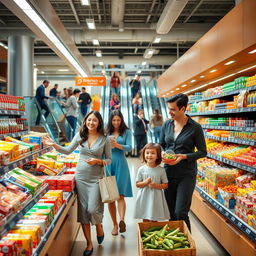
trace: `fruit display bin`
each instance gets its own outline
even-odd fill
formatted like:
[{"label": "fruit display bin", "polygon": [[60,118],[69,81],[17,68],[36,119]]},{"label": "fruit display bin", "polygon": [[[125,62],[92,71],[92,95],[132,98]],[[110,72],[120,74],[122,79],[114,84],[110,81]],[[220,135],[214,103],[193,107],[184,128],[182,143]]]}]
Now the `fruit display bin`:
[{"label": "fruit display bin", "polygon": [[[138,223],[138,246],[139,256],[161,256],[165,255],[172,256],[196,256],[196,248],[195,243],[189,231],[185,222],[183,221],[170,221],[166,222],[148,222]],[[143,243],[141,237],[141,233],[151,227],[156,226],[164,227],[167,223],[170,228],[175,228],[175,229],[179,227],[181,232],[185,233],[188,237],[189,245],[190,243],[190,248],[185,249],[167,250],[160,250],[144,249],[143,247]]]}]

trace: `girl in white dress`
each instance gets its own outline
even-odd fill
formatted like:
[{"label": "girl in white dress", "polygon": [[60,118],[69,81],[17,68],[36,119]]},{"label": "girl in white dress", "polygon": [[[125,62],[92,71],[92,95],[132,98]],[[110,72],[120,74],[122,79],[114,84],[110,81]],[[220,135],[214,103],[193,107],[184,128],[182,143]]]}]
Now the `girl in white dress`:
[{"label": "girl in white dress", "polygon": [[158,221],[169,220],[170,216],[164,193],[164,189],[168,188],[168,180],[166,174],[165,169],[159,166],[162,160],[161,153],[161,148],[159,144],[153,143],[149,143],[143,148],[142,153],[142,161],[146,164],[139,168],[136,180],[136,187],[139,188],[135,208],[135,219],[143,219],[144,222],[149,221]]}]

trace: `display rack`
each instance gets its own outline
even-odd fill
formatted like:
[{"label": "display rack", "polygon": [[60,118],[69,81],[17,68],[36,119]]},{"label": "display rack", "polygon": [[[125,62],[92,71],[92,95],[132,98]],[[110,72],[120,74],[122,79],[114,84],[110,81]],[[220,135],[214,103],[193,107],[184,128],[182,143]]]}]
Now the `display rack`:
[{"label": "display rack", "polygon": [[237,131],[252,132],[256,132],[256,128],[254,127],[246,127],[230,126],[223,126],[207,125],[202,125],[202,128],[205,129],[209,129],[226,130]]},{"label": "display rack", "polygon": [[245,108],[229,109],[224,109],[212,111],[196,112],[197,113],[191,112],[186,112],[188,115],[193,116],[206,116],[211,115],[228,114],[243,113],[252,112],[256,112],[256,107],[243,107]]},{"label": "display rack", "polygon": [[36,194],[32,197],[23,202],[20,210],[16,213],[14,213],[7,217],[4,223],[0,227],[0,237],[1,237],[6,233],[13,227],[15,226],[15,225],[25,214],[34,204],[38,202],[41,197],[48,191],[48,184],[44,184],[40,189],[40,190],[36,192]]},{"label": "display rack", "polygon": [[46,147],[46,148],[30,153],[30,154],[23,157],[4,166],[0,167],[0,175],[2,175],[6,173],[19,166],[23,165],[28,162],[33,160],[35,158],[44,154],[48,152],[53,148],[51,147]]},{"label": "display rack", "polygon": [[220,141],[233,143],[243,145],[256,146],[256,141],[250,140],[246,140],[235,138],[224,138],[216,136],[205,134],[205,138],[209,139],[216,140]]},{"label": "display rack", "polygon": [[4,139],[4,138],[9,136],[14,138],[17,137],[18,137],[28,134],[28,130],[23,130],[23,131],[12,133],[0,134],[0,139]]},{"label": "display rack", "polygon": [[3,115],[18,115],[22,116],[25,115],[25,111],[11,110],[0,109],[0,114]]},{"label": "display rack", "polygon": [[196,185],[196,189],[204,199],[214,207],[219,212],[223,215],[233,224],[240,230],[248,237],[254,241],[256,244],[256,231],[246,223],[243,221],[229,209],[227,208],[216,200],[217,199],[214,199],[209,195],[201,188],[197,186]]},{"label": "display rack", "polygon": [[207,153],[207,157],[211,158],[224,163],[240,169],[247,171],[251,173],[256,174],[256,168],[246,165],[230,160],[219,155],[215,155],[210,153]]},{"label": "display rack", "polygon": [[252,91],[256,90],[256,85],[248,87],[246,87],[242,88],[238,90],[234,90],[229,92],[223,93],[216,95],[214,95],[200,99],[196,100],[189,101],[189,104],[193,104],[195,102],[200,102],[210,100],[221,98],[223,97],[235,95],[240,93],[241,90]]}]

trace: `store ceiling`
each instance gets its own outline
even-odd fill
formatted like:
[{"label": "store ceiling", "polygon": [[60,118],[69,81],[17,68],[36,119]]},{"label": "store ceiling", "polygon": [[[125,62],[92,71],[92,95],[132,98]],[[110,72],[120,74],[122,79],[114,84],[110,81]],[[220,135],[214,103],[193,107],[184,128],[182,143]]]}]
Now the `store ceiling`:
[{"label": "store ceiling", "polygon": [[[156,29],[157,23],[168,1],[169,0],[146,0],[142,1],[134,0],[128,0],[124,1],[123,32],[118,32],[122,26],[122,22],[118,22],[118,17],[114,14],[112,14],[111,9],[115,1],[113,0],[90,0],[90,6],[85,6],[81,5],[81,0],[50,0],[51,4],[66,28],[73,38],[81,54],[81,55],[89,57],[95,61],[99,61],[95,55],[95,50],[101,50],[106,64],[108,57],[114,57],[118,60],[125,60],[126,57],[133,57],[133,62],[142,60],[145,50],[151,46],[157,50],[155,56],[168,56],[174,60],[183,54],[206,32],[235,6],[235,0],[189,0],[178,17],[173,27],[169,33],[165,35],[159,35],[161,39],[160,43],[152,43],[157,34]],[[18,33],[28,33],[27,29],[24,24],[3,5],[0,2],[0,41],[6,43],[7,35]],[[37,38],[35,42],[35,56],[41,57],[50,56],[57,56],[44,42]],[[94,19],[97,30],[89,30],[86,23],[87,18]],[[99,39],[99,46],[94,46],[91,39]],[[146,62],[154,61],[154,57],[150,60]],[[29,1],[33,4],[33,0]]]}]

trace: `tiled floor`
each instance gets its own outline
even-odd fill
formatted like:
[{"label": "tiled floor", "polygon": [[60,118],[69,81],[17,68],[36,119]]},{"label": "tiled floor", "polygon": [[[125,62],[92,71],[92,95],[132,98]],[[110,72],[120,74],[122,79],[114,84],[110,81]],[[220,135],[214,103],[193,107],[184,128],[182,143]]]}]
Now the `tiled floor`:
[{"label": "tiled floor", "polygon": [[[107,207],[105,207],[105,212],[103,224],[105,233],[105,239],[102,245],[98,246],[96,238],[95,228],[93,226],[93,236],[94,250],[93,255],[102,256],[134,256],[138,255],[137,242],[137,221],[133,217],[135,197],[131,198],[126,198],[127,206],[126,218],[127,230],[123,235],[119,235],[115,237],[111,236],[112,224],[111,219]],[[191,213],[192,231],[192,235],[196,243],[197,251],[197,256],[225,256],[229,255],[217,242],[194,215]],[[86,246],[86,242],[81,229],[80,229],[75,243],[71,255],[74,256],[78,256],[82,255],[84,250]],[[140,166],[139,160],[135,158],[128,158],[133,186],[134,196],[137,192],[134,183],[138,166]]]}]

